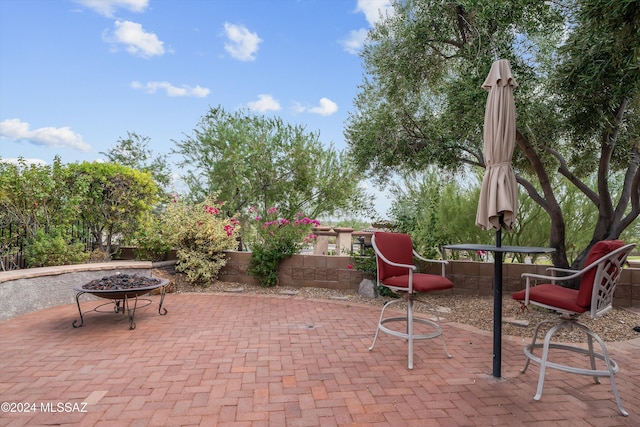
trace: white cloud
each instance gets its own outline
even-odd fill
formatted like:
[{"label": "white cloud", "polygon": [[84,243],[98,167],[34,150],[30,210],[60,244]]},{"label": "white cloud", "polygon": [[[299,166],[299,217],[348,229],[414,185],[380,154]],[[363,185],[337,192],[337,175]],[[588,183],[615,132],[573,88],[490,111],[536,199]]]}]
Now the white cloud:
[{"label": "white cloud", "polygon": [[164,43],[153,33],[145,32],[141,24],[130,21],[124,21],[116,20],[114,24],[115,29],[112,35],[106,34],[103,37],[106,42],[125,45],[125,50],[133,55],[145,58],[149,58],[153,56],[159,56],[165,54]]},{"label": "white cloud", "polygon": [[[393,8],[390,0],[358,0],[355,12],[358,13],[363,12],[371,28],[382,19],[393,15]],[[344,50],[351,54],[357,54],[362,49],[368,33],[368,29],[362,28],[357,30],[352,30],[346,38],[340,42],[343,46]]]},{"label": "white cloud", "polygon": [[270,95],[266,94],[260,94],[257,101],[249,102],[248,106],[250,110],[261,112],[270,111],[279,111],[281,108],[280,103]]},{"label": "white cloud", "polygon": [[357,54],[362,48],[368,34],[368,30],[363,28],[358,30],[352,30],[347,38],[341,41],[342,44],[345,50],[346,51],[351,54]]},{"label": "white cloud", "polygon": [[390,0],[357,0],[356,12],[361,12],[365,14],[365,17],[370,25],[372,26],[386,16],[391,14],[393,10]]},{"label": "white cloud", "polygon": [[150,94],[154,94],[159,90],[165,90],[167,95],[171,97],[195,97],[202,98],[208,96],[210,92],[209,88],[202,87],[198,85],[194,87],[186,85],[181,85],[179,88],[166,81],[158,82],[148,82],[144,84],[134,80],[131,84],[132,88],[145,91]]},{"label": "white cloud", "polygon": [[336,103],[327,98],[322,97],[319,102],[319,106],[307,108],[298,103],[295,104],[293,108],[295,112],[301,113],[307,111],[310,113],[317,114],[324,116],[328,116],[333,114],[338,111],[338,107]]},{"label": "white cloud", "polygon": [[86,152],[91,151],[91,146],[82,141],[82,136],[74,132],[68,127],[55,128],[53,127],[46,127],[30,130],[30,124],[19,119],[6,119],[0,123],[0,137],[5,137],[14,140],[25,140],[31,142],[32,144],[45,146],[53,148],[59,148],[66,147]]},{"label": "white cloud", "polygon": [[127,9],[132,12],[143,12],[146,8],[148,6],[149,0],[73,0],[76,2],[106,17],[113,17],[115,11],[119,8]]},{"label": "white cloud", "polygon": [[225,50],[230,53],[233,58],[243,61],[251,61],[255,60],[255,55],[258,49],[258,46],[262,41],[255,32],[251,32],[244,26],[225,23],[224,26],[225,30],[225,34],[229,41],[225,43]]}]

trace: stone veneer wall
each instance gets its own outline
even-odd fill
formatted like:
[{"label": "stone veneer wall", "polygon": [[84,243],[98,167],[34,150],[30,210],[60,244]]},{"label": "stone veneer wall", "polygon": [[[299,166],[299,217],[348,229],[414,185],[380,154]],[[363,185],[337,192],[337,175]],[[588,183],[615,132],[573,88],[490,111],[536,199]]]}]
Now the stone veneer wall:
[{"label": "stone veneer wall", "polygon": [[[151,276],[152,263],[147,261],[114,261],[105,263],[95,263],[35,268],[0,272],[0,321],[8,319],[18,315],[60,305],[75,303],[75,292],[73,288],[84,284],[92,280],[119,272],[125,274],[137,274],[145,276]],[[87,294],[83,296],[83,300],[96,297]]]}]

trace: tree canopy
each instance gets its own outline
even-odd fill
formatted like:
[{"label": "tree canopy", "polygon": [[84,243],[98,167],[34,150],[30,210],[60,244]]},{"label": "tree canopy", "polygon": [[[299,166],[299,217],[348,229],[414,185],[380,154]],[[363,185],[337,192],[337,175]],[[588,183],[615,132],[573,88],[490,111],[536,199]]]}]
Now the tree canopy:
[{"label": "tree canopy", "polygon": [[109,162],[122,165],[145,172],[150,173],[159,189],[160,193],[167,190],[171,182],[171,173],[166,154],[156,154],[149,148],[150,138],[133,132],[127,132],[127,138],[119,138],[116,145],[107,151],[99,153],[106,157]]},{"label": "tree canopy", "polygon": [[75,194],[79,198],[77,215],[86,225],[90,230],[100,249],[110,256],[114,253],[112,246],[114,237],[132,233],[137,229],[139,222],[145,213],[150,211],[157,199],[158,189],[149,173],[143,172],[115,163],[84,162],[67,165],[67,183],[71,194]]},{"label": "tree canopy", "polygon": [[360,178],[348,156],[331,146],[326,147],[321,143],[318,132],[307,132],[304,127],[287,124],[279,118],[256,115],[243,111],[230,113],[219,107],[210,109],[190,136],[179,142],[175,142],[176,147],[172,152],[183,157],[177,164],[186,171],[183,177],[192,197],[201,199],[207,195],[214,194],[225,203],[224,208],[229,216],[246,211],[249,207],[256,206],[262,211],[277,206],[282,215],[290,216],[302,211],[313,217],[328,215],[345,210],[359,209],[365,207],[362,190],[359,186]]},{"label": "tree canopy", "polygon": [[[394,13],[379,22],[371,31],[362,55],[366,73],[347,123],[345,133],[352,157],[362,171],[384,183],[394,172],[419,171],[432,164],[454,171],[461,171],[466,166],[483,167],[482,131],[487,93],[480,88],[494,60],[508,58],[519,86],[515,92],[517,132],[513,162],[518,181],[529,197],[544,209],[550,220],[549,245],[556,249],[553,259],[555,265],[567,267],[566,220],[554,174],[562,175],[566,186],[574,186],[597,208],[598,214],[589,243],[573,263],[580,264],[588,250],[597,240],[617,238],[640,214],[640,2],[629,0],[557,0],[552,2],[481,0],[438,1],[434,0],[406,0],[394,2]],[[622,189],[611,188],[610,178],[615,171],[623,176]],[[595,185],[589,184],[595,170]]]}]

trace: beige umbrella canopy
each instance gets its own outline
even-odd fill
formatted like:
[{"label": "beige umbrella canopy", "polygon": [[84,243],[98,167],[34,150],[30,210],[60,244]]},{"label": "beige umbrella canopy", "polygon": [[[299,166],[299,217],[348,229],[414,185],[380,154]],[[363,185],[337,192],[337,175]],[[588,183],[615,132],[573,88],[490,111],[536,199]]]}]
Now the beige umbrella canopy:
[{"label": "beige umbrella canopy", "polygon": [[513,91],[518,85],[511,73],[509,61],[502,59],[494,62],[488,75],[482,87],[489,92],[486,106],[483,138],[484,146],[483,150],[486,169],[481,189],[476,218],[476,224],[484,229],[501,229],[500,213],[503,213],[502,227],[509,231],[513,226],[516,218],[518,199],[516,178],[511,163],[515,143],[516,127]]}]

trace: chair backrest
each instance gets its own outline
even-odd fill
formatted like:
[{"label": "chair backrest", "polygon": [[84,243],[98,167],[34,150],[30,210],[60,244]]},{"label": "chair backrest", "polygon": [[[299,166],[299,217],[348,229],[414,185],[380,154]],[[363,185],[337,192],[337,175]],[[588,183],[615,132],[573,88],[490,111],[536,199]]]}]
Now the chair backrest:
[{"label": "chair backrest", "polygon": [[615,289],[621,274],[625,262],[627,257],[635,245],[633,244],[625,245],[621,240],[606,240],[596,243],[589,253],[585,268],[593,264],[598,264],[593,268],[589,269],[583,276],[581,281],[577,299],[577,304],[590,310],[591,317],[597,317],[602,315],[611,310],[612,306]]},{"label": "chair backrest", "polygon": [[392,262],[404,264],[413,265],[413,249],[411,237],[406,234],[386,232],[375,232],[373,236],[374,248],[376,251],[378,280],[382,281],[389,277],[409,274],[407,268],[402,268],[390,265],[379,258],[378,251],[387,259]]}]

